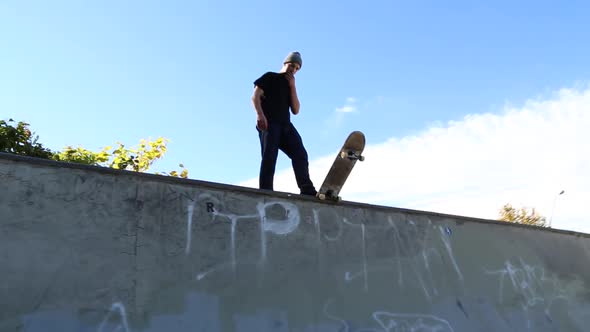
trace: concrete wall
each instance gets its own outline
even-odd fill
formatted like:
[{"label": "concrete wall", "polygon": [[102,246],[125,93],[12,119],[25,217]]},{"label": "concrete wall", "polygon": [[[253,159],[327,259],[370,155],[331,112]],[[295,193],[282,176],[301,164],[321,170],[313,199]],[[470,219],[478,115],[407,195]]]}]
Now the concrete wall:
[{"label": "concrete wall", "polygon": [[437,331],[587,331],[590,324],[590,240],[586,234],[552,231],[460,217],[343,202],[335,205],[284,193],[266,193],[251,189],[0,155],[0,331],[297,331]]}]

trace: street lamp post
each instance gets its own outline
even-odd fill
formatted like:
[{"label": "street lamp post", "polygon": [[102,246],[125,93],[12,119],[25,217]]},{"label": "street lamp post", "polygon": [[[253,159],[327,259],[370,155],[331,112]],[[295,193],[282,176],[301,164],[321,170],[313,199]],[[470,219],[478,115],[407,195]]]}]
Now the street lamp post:
[{"label": "street lamp post", "polygon": [[564,194],[565,192],[566,191],[562,190],[555,196],[554,200],[551,215],[549,221],[549,228],[553,227],[552,226],[552,219],[555,208],[556,203],[557,199],[560,195]]}]

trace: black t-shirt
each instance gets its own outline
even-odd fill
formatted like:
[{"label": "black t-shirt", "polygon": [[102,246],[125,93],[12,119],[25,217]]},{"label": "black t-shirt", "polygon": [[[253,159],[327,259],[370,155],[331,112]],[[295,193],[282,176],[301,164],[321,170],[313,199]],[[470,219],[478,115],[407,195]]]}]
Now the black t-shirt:
[{"label": "black t-shirt", "polygon": [[285,124],[290,123],[290,111],[291,99],[289,83],[285,77],[284,73],[267,72],[253,83],[264,91],[264,96],[261,103],[263,111],[266,117],[268,122],[272,122]]}]

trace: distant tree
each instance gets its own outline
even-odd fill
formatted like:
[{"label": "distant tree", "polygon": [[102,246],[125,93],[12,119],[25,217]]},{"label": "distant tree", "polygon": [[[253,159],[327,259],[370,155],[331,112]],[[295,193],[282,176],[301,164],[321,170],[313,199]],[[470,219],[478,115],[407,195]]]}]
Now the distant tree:
[{"label": "distant tree", "polygon": [[[119,169],[129,170],[139,172],[147,172],[155,161],[163,157],[167,149],[166,143],[170,140],[160,137],[153,141],[149,140],[141,139],[138,147],[128,149],[121,143],[117,141],[117,147],[111,153],[112,147],[108,146],[97,152],[90,151],[81,147],[75,148],[68,146],[64,148],[61,152],[54,154],[53,159],[61,161],[95,165]],[[166,173],[156,173],[158,174],[184,178],[188,178],[188,171],[183,164],[178,164],[182,171],[173,171]]]},{"label": "distant tree", "polygon": [[28,128],[29,124],[21,121],[17,123],[12,119],[7,120],[9,121],[0,120],[0,152],[10,153],[20,155],[49,159],[53,154],[51,150],[38,143],[38,137]]},{"label": "distant tree", "polygon": [[[0,152],[4,152],[59,161],[99,166],[142,172],[147,172],[155,161],[163,157],[166,151],[168,139],[160,137],[153,141],[142,139],[137,147],[129,149],[117,141],[117,148],[112,151],[112,147],[108,146],[97,152],[91,151],[81,147],[74,148],[70,146],[65,147],[61,152],[54,152],[38,143],[38,136],[35,136],[29,128],[29,124],[24,122],[18,122],[15,127],[14,120],[10,119],[8,121],[0,120]],[[184,178],[188,178],[188,171],[183,164],[179,164],[181,170],[158,174]]]},{"label": "distant tree", "polygon": [[549,226],[547,225],[546,218],[537,213],[537,212],[534,208],[530,209],[524,208],[517,209],[513,207],[509,204],[505,204],[500,211],[499,215],[499,220],[501,221],[531,225],[545,227]]},{"label": "distant tree", "polygon": [[66,146],[61,152],[55,152],[51,159],[59,161],[99,166],[112,167],[108,162],[111,157],[111,153],[108,151],[112,148],[110,147],[103,148],[100,152],[95,152],[85,149],[81,147],[74,148],[70,146]]}]

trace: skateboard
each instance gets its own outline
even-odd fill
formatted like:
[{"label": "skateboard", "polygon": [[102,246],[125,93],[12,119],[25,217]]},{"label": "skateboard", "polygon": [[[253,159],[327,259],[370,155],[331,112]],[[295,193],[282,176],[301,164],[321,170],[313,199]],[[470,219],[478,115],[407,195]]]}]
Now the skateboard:
[{"label": "skateboard", "polygon": [[316,196],[321,200],[330,200],[338,202],[342,200],[339,194],[341,190],[352,170],[357,160],[364,161],[364,156],[361,155],[365,146],[365,137],[363,133],[359,131],[355,131],[350,133],[336,157],[325,179]]}]

